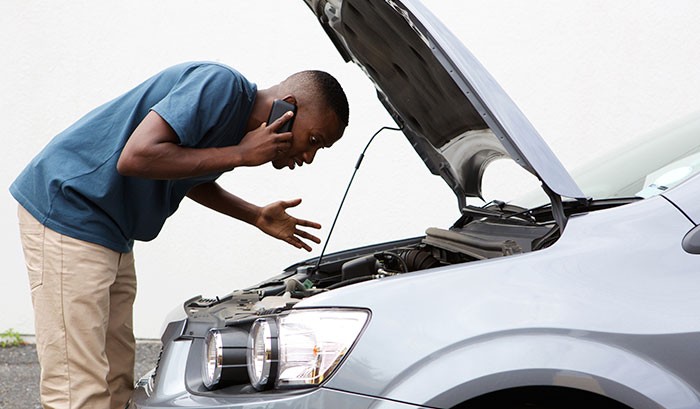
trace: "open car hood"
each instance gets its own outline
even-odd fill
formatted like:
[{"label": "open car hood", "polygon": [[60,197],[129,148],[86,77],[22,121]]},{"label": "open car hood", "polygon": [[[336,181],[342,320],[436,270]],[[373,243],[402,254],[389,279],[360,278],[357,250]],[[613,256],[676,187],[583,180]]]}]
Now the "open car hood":
[{"label": "open car hood", "polygon": [[505,92],[469,51],[442,23],[419,2],[414,0],[305,0],[344,59],[356,63],[374,83],[380,100],[401,127],[405,135],[433,174],[441,175],[456,194],[461,208],[465,206],[467,197],[481,197],[481,181],[486,166],[495,159],[509,157],[543,182],[543,187],[561,197],[584,199],[583,193],[532,125]]}]

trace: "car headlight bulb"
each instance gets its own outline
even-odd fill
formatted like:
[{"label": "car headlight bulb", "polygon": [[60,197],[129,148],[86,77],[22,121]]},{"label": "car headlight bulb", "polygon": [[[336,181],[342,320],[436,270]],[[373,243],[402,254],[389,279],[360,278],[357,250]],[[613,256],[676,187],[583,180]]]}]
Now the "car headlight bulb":
[{"label": "car headlight bulb", "polygon": [[249,336],[248,369],[252,385],[259,390],[275,387],[298,387],[318,385],[327,379],[351,349],[358,338],[368,319],[369,313],[365,310],[341,309],[310,309],[294,311],[274,318],[259,319],[254,323]]}]

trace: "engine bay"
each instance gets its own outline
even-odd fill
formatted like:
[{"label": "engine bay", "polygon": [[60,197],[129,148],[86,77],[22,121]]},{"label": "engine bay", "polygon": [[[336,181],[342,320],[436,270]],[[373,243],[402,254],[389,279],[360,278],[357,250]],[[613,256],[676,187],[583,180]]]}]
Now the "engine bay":
[{"label": "engine bay", "polygon": [[551,245],[559,236],[559,229],[553,221],[549,209],[539,214],[525,211],[521,208],[498,204],[490,207],[465,209],[461,217],[448,229],[433,227],[428,228],[423,236],[368,246],[331,254],[324,257],[310,259],[286,268],[283,273],[249,288],[236,290],[224,297],[211,299],[196,297],[187,301],[184,305],[191,325],[199,321],[209,327],[215,320],[217,326],[228,326],[250,320],[260,316],[277,313],[290,308],[303,299],[328,291],[362,282],[439,267],[530,252]]}]

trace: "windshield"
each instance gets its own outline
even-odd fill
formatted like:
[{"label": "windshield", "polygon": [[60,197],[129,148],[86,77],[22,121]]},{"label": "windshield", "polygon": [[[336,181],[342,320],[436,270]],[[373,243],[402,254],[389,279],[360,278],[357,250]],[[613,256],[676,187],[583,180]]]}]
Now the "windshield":
[{"label": "windshield", "polygon": [[678,184],[700,171],[700,112],[682,120],[674,122],[648,134],[634,139],[630,142],[572,172],[573,177],[584,193],[594,199],[602,199],[626,197],[637,197],[646,198],[660,193]]},{"label": "windshield", "polygon": [[[633,139],[608,153],[593,159],[571,172],[573,178],[586,196],[597,200],[619,198],[647,198],[661,193],[679,184],[700,171],[700,112],[690,116]],[[514,164],[512,160],[496,160],[486,169],[484,186],[497,186],[493,190],[485,189],[484,202],[499,200],[527,208],[533,208],[550,202],[537,179]],[[503,184],[503,174],[509,175]]]}]

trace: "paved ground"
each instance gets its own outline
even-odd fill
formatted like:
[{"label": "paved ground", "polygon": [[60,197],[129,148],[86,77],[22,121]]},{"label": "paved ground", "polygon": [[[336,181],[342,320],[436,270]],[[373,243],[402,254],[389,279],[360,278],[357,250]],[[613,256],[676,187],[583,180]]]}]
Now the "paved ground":
[{"label": "paved ground", "polygon": [[[0,348],[0,409],[40,409],[38,389],[40,372],[36,356],[35,345],[29,345],[6,348]],[[137,379],[154,367],[160,348],[160,342],[149,342],[137,342],[135,375]]]}]

